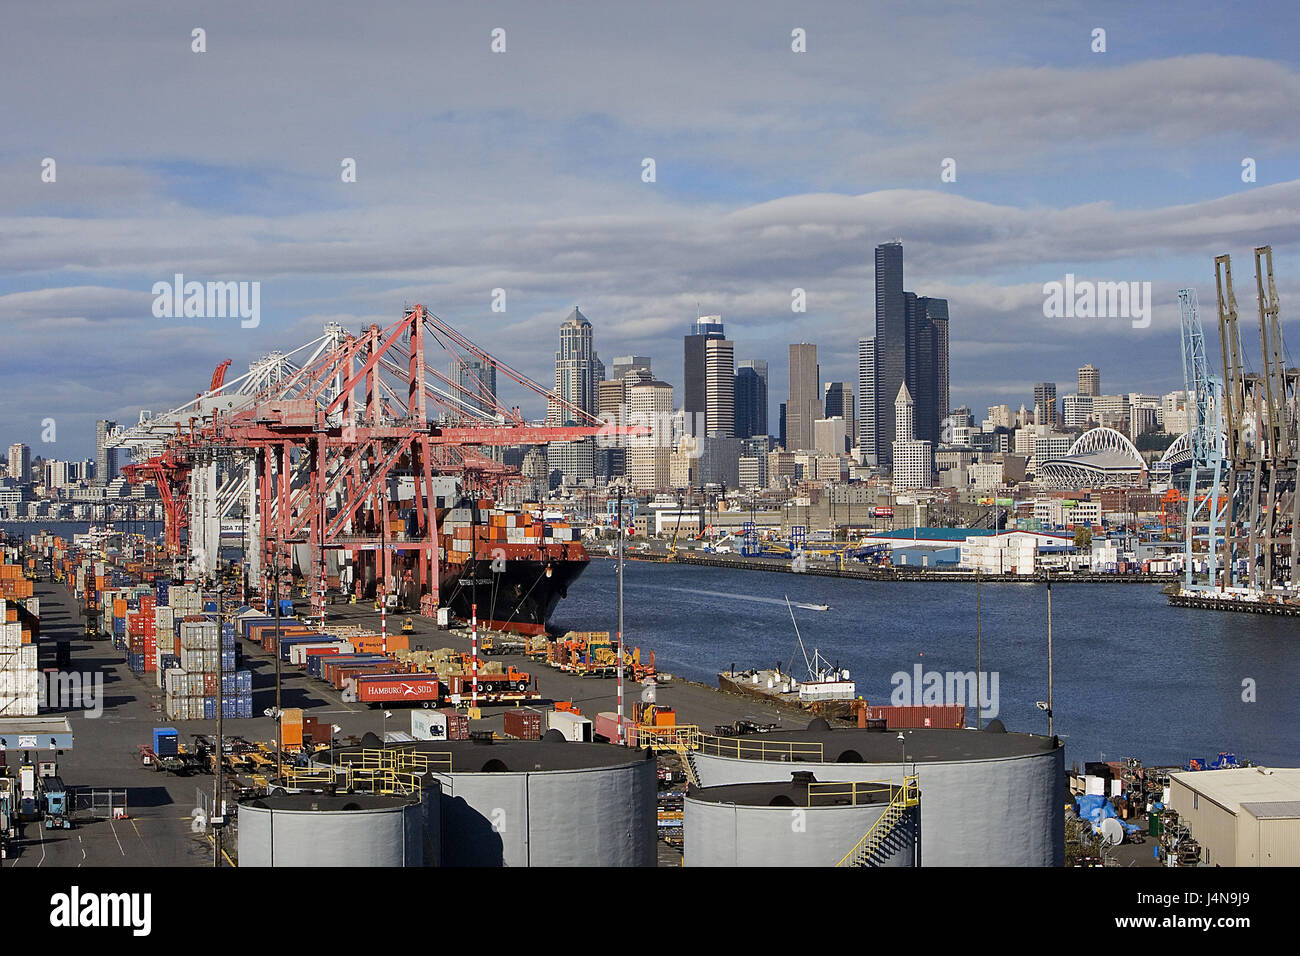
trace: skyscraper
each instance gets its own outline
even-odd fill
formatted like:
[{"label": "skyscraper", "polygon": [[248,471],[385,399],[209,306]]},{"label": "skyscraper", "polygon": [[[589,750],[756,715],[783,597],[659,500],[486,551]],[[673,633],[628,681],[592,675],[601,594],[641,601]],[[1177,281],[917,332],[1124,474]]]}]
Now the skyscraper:
[{"label": "skyscraper", "polygon": [[[898,438],[892,444],[892,485],[894,489],[923,489],[931,486],[933,470],[933,446],[929,441],[909,438]],[[899,434],[905,434],[914,429],[914,402],[905,384],[900,386],[895,402],[895,421]]]},{"label": "skyscraper", "polygon": [[878,245],[875,249],[875,354],[876,448],[880,465],[888,468],[892,463],[892,445],[896,438],[912,438],[911,434],[896,433],[894,398],[906,380],[908,368],[908,337],[905,297],[903,286],[903,253],[901,240]]},{"label": "skyscraper", "polygon": [[861,338],[859,342],[859,362],[858,366],[859,390],[859,411],[857,439],[864,464],[874,466],[878,463],[877,442],[877,418],[875,338]]},{"label": "skyscraper", "polygon": [[735,380],[735,396],[736,438],[748,438],[768,435],[768,364],[766,360],[742,360],[738,364]]},{"label": "skyscraper", "polygon": [[819,367],[817,359],[817,345],[801,343],[789,345],[789,397],[786,408],[786,449],[791,451],[808,450],[814,446],[813,422],[822,417]]},{"label": "skyscraper", "polygon": [[686,414],[686,428],[692,434],[707,434],[707,377],[705,344],[708,340],[725,338],[720,314],[698,317],[684,341],[683,410]]},{"label": "skyscraper", "polygon": [[109,420],[101,420],[96,423],[96,469],[94,481],[97,485],[106,485],[117,476],[115,450],[106,447],[106,442],[113,431],[118,426],[116,422]]},{"label": "skyscraper", "polygon": [[628,387],[628,403],[630,412],[638,422],[651,422],[652,435],[627,438],[626,473],[630,486],[638,490],[664,489],[670,486],[670,467],[672,456],[672,439],[667,423],[673,412],[673,390],[670,384],[654,380],[638,382]]},{"label": "skyscraper", "polygon": [[1100,371],[1091,364],[1087,364],[1078,370],[1078,395],[1083,396],[1097,397],[1101,394],[1100,387]]},{"label": "skyscraper", "polygon": [[[592,325],[576,306],[560,328],[560,348],[555,354],[556,380],[555,391],[561,400],[590,415],[596,415],[597,399],[596,385],[603,377],[603,367],[593,348]],[[576,412],[552,400],[548,409],[548,424],[561,425],[576,418]]]},{"label": "skyscraper", "polygon": [[31,458],[29,446],[21,443],[13,443],[8,448],[8,472],[10,477],[20,484],[26,484],[32,480],[31,471]]},{"label": "skyscraper", "polygon": [[[874,392],[875,426],[875,451],[880,465],[890,467],[894,440],[917,438],[934,443],[938,441],[942,417],[949,411],[948,300],[921,296],[903,290],[902,242],[894,241],[875,247],[876,286],[876,332],[872,351],[875,368],[873,389],[860,386],[860,397]],[[891,399],[905,383],[913,403],[913,431],[905,434],[896,428],[896,404]],[[858,377],[863,378],[863,349],[860,341]],[[871,448],[862,449],[869,461]]]},{"label": "skyscraper", "polygon": [[706,435],[727,438],[734,437],[735,425],[735,377],[734,342],[720,338],[710,338],[705,341],[706,379]]},{"label": "skyscraper", "polygon": [[[827,382],[824,387],[824,418],[840,417],[844,420],[846,441],[850,443],[856,439],[855,430],[855,409],[852,385],[847,382]],[[837,454],[843,453],[846,449],[841,449]]]},{"label": "skyscraper", "polygon": [[491,363],[478,359],[462,359],[452,364],[449,377],[460,385],[456,396],[469,410],[490,414],[494,411],[497,394],[497,384],[496,367]]},{"label": "skyscraper", "polygon": [[628,356],[614,357],[611,376],[612,379],[622,379],[629,373],[635,371],[643,372],[652,377],[651,362],[651,357],[632,355]]},{"label": "skyscraper", "polygon": [[1059,425],[1061,421],[1056,400],[1056,387],[1055,383],[1042,382],[1034,385],[1034,415],[1036,424]]}]

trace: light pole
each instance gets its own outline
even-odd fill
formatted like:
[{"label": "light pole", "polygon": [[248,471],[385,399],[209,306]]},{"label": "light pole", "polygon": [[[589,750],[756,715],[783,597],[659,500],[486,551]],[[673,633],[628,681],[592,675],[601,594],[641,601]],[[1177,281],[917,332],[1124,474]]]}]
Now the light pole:
[{"label": "light pole", "polygon": [[906,770],[906,752],[906,742],[904,734],[900,730],[896,739],[900,742],[901,748],[900,777],[903,781],[905,786]]},{"label": "light pole", "polygon": [[619,484],[617,498],[618,570],[618,611],[617,630],[618,640],[617,663],[617,721],[619,744],[624,743],[624,602],[623,586],[624,570],[623,485]]}]

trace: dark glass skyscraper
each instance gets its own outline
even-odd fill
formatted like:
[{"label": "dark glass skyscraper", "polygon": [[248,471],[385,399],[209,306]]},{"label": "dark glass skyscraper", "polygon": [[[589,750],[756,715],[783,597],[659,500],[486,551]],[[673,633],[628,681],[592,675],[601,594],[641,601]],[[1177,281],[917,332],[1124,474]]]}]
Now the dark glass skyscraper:
[{"label": "dark glass skyscraper", "polygon": [[892,465],[892,444],[896,437],[894,400],[908,375],[908,341],[905,296],[903,288],[903,253],[901,241],[880,244],[875,250],[875,342],[876,452],[879,463],[886,468]]},{"label": "dark glass skyscraper", "polygon": [[768,373],[767,362],[763,360],[746,360],[738,363],[735,379],[735,431],[737,439],[768,435]]},{"label": "dark glass skyscraper", "polygon": [[[869,390],[874,393],[875,454],[880,466],[891,467],[893,441],[914,439],[938,442],[941,419],[949,411],[948,330],[948,302],[943,299],[920,297],[903,289],[902,244],[896,241],[875,247],[876,287],[876,332],[870,356],[874,370],[861,367],[868,354],[860,350],[859,383],[869,378],[874,384],[874,389],[860,388],[864,401]],[[905,383],[914,403],[914,435],[897,435],[894,400]],[[868,414],[864,407],[860,413],[865,420]],[[863,453],[869,457],[872,449],[864,448]]]}]

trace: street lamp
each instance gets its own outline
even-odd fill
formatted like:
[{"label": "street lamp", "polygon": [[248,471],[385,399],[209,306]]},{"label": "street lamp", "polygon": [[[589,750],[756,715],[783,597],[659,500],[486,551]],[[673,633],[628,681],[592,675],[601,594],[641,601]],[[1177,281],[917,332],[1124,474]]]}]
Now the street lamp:
[{"label": "street lamp", "polygon": [[386,745],[388,742],[386,727],[387,721],[392,715],[391,711],[387,710],[383,710],[383,741]]},{"label": "street lamp", "polygon": [[896,738],[900,743],[902,750],[900,768],[900,776],[905,779],[906,775],[906,770],[905,766],[906,760],[906,753],[905,755],[906,743],[904,735],[900,730]]}]

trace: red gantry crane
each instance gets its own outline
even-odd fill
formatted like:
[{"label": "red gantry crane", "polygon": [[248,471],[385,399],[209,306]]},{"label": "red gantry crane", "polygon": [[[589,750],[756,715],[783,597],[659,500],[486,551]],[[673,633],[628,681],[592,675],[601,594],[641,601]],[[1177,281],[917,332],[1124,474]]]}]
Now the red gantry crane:
[{"label": "red gantry crane", "polygon": [[[455,505],[455,477],[461,478],[466,489],[496,489],[520,476],[478,449],[579,440],[601,435],[642,435],[647,429],[607,424],[527,378],[417,303],[386,329],[373,325],[354,335],[334,326],[334,336],[303,365],[279,367],[256,392],[231,401],[199,401],[183,428],[184,410],[175,413],[175,433],[146,460],[125,468],[130,481],[155,481],[165,507],[167,552],[180,556],[186,543],[201,572],[210,572],[220,540],[220,512],[236,495],[247,496],[251,574],[265,567],[293,568],[294,547],[308,549],[311,568],[299,559],[299,569],[313,581],[327,569],[330,556],[351,567],[354,592],[365,597],[379,583],[387,589],[396,569],[418,594],[421,613],[433,617],[439,604],[439,512]],[[574,425],[551,427],[524,422],[518,407],[504,408],[474,368],[490,366],[513,382],[563,408]],[[425,358],[430,340],[450,355],[454,378],[432,368]],[[223,388],[226,363],[215,372],[209,399]]]}]

